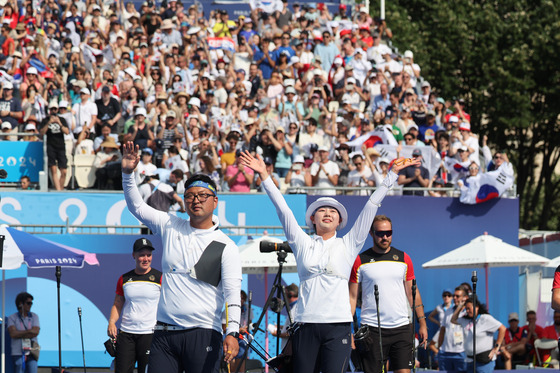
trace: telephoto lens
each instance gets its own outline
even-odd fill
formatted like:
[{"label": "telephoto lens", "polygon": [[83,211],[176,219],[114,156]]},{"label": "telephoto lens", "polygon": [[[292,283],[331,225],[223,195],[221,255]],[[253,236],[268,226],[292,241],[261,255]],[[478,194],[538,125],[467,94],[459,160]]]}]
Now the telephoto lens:
[{"label": "telephoto lens", "polygon": [[283,242],[284,243],[279,243],[267,241],[261,241],[260,244],[260,252],[264,253],[277,252],[282,251],[291,253],[292,251],[287,241]]}]

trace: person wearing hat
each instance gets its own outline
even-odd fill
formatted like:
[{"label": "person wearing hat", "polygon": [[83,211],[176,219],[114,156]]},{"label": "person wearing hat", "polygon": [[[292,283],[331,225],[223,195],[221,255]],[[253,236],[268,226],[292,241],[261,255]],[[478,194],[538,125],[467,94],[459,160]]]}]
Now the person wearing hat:
[{"label": "person wearing hat", "polygon": [[[153,334],[153,329],[156,323],[157,306],[160,298],[162,274],[159,270],[152,268],[152,253],[155,248],[147,238],[138,238],[133,245],[132,257],[135,262],[135,268],[120,276],[117,282],[115,298],[111,308],[107,333],[110,338],[116,339],[115,372],[132,373],[137,362],[139,372],[145,372],[148,361]],[[121,319],[120,329],[115,325]]]},{"label": "person wearing hat", "polygon": [[91,94],[89,89],[84,87],[79,90],[80,96],[80,101],[74,104],[72,108],[73,113],[76,118],[76,126],[73,131],[76,138],[85,126],[90,129],[91,133],[95,134],[95,124],[97,120],[98,109],[96,104],[90,100]]},{"label": "person wearing hat", "polygon": [[128,132],[126,136],[126,141],[133,141],[135,145],[136,145],[143,149],[151,147],[155,140],[155,136],[147,121],[147,113],[146,108],[140,107],[135,110],[134,117],[132,125],[128,128]]},{"label": "person wearing hat", "polygon": [[[11,127],[10,132],[18,132],[18,127],[19,122],[23,117],[23,113],[21,101],[20,99],[14,96],[14,87],[12,83],[8,81],[4,81],[2,84],[2,96],[0,99],[0,122],[10,124]],[[16,137],[14,136],[9,138],[10,141],[15,141]]]},{"label": "person wearing hat", "polygon": [[422,151],[419,147],[413,150],[412,155],[413,158],[418,161],[414,167],[410,167],[403,170],[398,179],[398,185],[403,185],[404,189],[403,191],[403,195],[408,195],[423,196],[425,191],[419,190],[411,191],[405,190],[410,187],[421,188],[425,188],[428,186],[430,178],[428,170],[422,164]]},{"label": "person wearing hat", "polygon": [[[70,130],[65,119],[52,112],[41,122],[39,130],[40,137],[47,136],[47,152],[48,164],[51,175],[51,179],[56,190],[63,190],[66,181],[67,163],[66,148],[64,139],[64,135],[70,134]],[[57,175],[59,171],[61,175]]]},{"label": "person wearing hat", "polygon": [[101,150],[97,152],[93,164],[96,169],[96,173],[97,189],[102,190],[108,190],[112,186],[113,190],[117,190],[120,189],[121,175],[120,164],[122,157],[119,147],[114,138],[109,136],[100,144]]},{"label": "person wearing hat", "polygon": [[118,133],[118,123],[122,116],[121,111],[121,106],[118,100],[112,96],[111,89],[108,85],[104,85],[101,90],[101,98],[95,101],[98,114],[96,118],[96,133],[100,133],[101,127],[106,124],[111,128],[111,133],[116,134]]},{"label": "person wearing hat", "polygon": [[157,167],[152,163],[153,155],[153,150],[150,148],[143,148],[141,151],[141,158],[134,173],[135,175],[136,184],[139,185],[143,183],[145,179],[146,175],[152,175],[156,173]]},{"label": "person wearing hat", "polygon": [[184,46],[183,45],[183,39],[181,33],[174,27],[176,26],[171,19],[165,19],[161,24],[161,29],[163,33],[162,40],[163,44],[169,47],[174,44],[176,44],[180,47]]},{"label": "person wearing hat", "polygon": [[[32,117],[30,117],[27,122],[24,128],[24,132],[27,134],[21,138],[20,141],[31,142],[41,141],[37,136],[38,132],[37,131],[37,124],[36,118]],[[29,119],[34,119],[32,120]]]},{"label": "person wearing hat", "polygon": [[288,192],[291,194],[304,194],[307,192],[303,189],[299,189],[299,187],[304,187],[311,183],[311,177],[309,173],[309,168],[305,168],[305,158],[301,155],[296,155],[293,159],[292,165],[287,174],[285,178],[285,183],[289,185],[290,188]]},{"label": "person wearing hat", "polygon": [[216,37],[227,37],[231,38],[232,36],[230,29],[237,29],[238,27],[235,22],[229,19],[229,15],[227,11],[223,10],[218,12],[218,22],[213,26],[212,30]]},{"label": "person wearing hat", "polygon": [[307,185],[321,188],[316,194],[329,195],[336,195],[336,189],[322,189],[333,187],[338,185],[338,179],[340,172],[337,164],[329,159],[330,150],[328,146],[323,145],[318,148],[319,156],[319,161],[312,164],[310,168],[311,180],[311,185]]},{"label": "person wearing hat", "polygon": [[298,273],[300,280],[300,291],[295,318],[295,322],[302,323],[293,336],[293,356],[294,372],[311,372],[320,370],[326,373],[343,371],[347,365],[351,349],[351,328],[352,316],[348,286],[349,274],[355,259],[362,248],[378,208],[388,191],[396,181],[398,172],[409,165],[414,165],[418,161],[401,159],[393,164],[392,172],[371,196],[354,224],[346,235],[340,237],[336,234],[348,224],[348,214],[346,208],[333,197],[321,197],[310,204],[306,213],[306,224],[316,232],[312,237],[308,236],[298,223],[282,195],[269,177],[264,161],[258,154],[256,159],[248,151],[241,155],[243,164],[257,172],[263,180],[263,187],[274,205],[297,263]]},{"label": "person wearing hat", "polygon": [[[148,373],[182,371],[191,369],[196,372],[218,372],[221,349],[225,360],[228,364],[239,352],[238,339],[241,306],[240,297],[242,274],[238,247],[219,229],[219,223],[214,214],[218,206],[217,186],[209,176],[195,175],[186,180],[184,199],[189,220],[153,209],[144,202],[135,184],[133,173],[140,159],[139,148],[129,141],[124,147],[124,155],[122,163],[124,196],[130,212],[163,240],[162,264],[164,269],[160,301],[158,305],[157,322],[150,352]],[[225,304],[227,310],[226,337],[222,337],[221,312]],[[215,256],[209,253],[222,253]]]}]

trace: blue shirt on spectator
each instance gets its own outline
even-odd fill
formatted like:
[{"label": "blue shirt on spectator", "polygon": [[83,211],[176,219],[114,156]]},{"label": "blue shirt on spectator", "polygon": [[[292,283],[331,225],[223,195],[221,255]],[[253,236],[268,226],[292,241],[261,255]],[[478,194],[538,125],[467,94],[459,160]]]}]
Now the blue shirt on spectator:
[{"label": "blue shirt on spectator", "polygon": [[322,43],[317,45],[315,48],[314,55],[321,57],[321,65],[323,70],[329,71],[333,63],[335,58],[340,52],[334,43],[330,42],[328,46]]},{"label": "blue shirt on spectator", "polygon": [[[264,79],[269,80],[273,71],[273,67],[269,64],[268,58],[265,58],[258,66],[262,73]],[[254,61],[258,61],[262,59],[265,55],[263,51],[259,47],[255,52],[254,57]],[[277,62],[279,54],[276,49],[275,51],[269,52],[270,57],[272,61]]]},{"label": "blue shirt on spectator", "polygon": [[384,113],[388,106],[392,106],[389,98],[389,94],[387,94],[385,98],[380,94],[376,96],[375,97],[373,103],[372,111],[374,112],[378,109],[381,109]]},{"label": "blue shirt on spectator", "polygon": [[287,51],[289,54],[288,63],[290,59],[290,58],[296,55],[295,51],[290,47],[285,47],[281,46],[277,49],[278,53],[278,55],[279,57],[281,53],[285,51]]}]

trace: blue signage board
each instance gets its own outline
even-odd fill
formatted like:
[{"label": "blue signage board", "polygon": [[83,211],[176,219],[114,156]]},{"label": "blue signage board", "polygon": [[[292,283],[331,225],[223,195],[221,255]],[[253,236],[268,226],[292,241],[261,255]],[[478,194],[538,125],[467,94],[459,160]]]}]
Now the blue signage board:
[{"label": "blue signage board", "polygon": [[43,152],[43,142],[2,141],[0,148],[0,169],[6,170],[7,174],[7,178],[2,180],[8,182],[18,182],[22,176],[28,176],[32,182],[39,182],[39,171],[42,171],[44,167]]}]

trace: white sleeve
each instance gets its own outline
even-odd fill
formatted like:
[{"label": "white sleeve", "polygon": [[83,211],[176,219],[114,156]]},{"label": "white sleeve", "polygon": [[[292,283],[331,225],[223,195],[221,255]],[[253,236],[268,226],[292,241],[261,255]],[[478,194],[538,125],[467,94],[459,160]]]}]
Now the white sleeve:
[{"label": "white sleeve", "polygon": [[369,233],[373,220],[380,205],[387,193],[394,184],[398,177],[396,173],[390,171],[381,184],[370,197],[351,229],[343,238],[346,247],[353,249],[350,255],[355,258],[361,250]]},{"label": "white sleeve", "polygon": [[233,244],[226,245],[226,247],[222,256],[222,286],[227,309],[226,311],[228,319],[226,322],[227,326],[226,331],[226,335],[232,332],[238,332],[240,327],[241,305],[240,297],[242,277],[240,257],[238,247]]},{"label": "white sleeve", "polygon": [[151,229],[155,234],[161,234],[164,226],[169,221],[169,215],[166,213],[155,209],[147,205],[142,198],[135,183],[134,174],[130,174],[122,173],[122,184],[125,198],[129,211],[139,220]]},{"label": "white sleeve", "polygon": [[296,255],[299,248],[312,240],[300,227],[293,213],[281,193],[275,185],[270,176],[262,182],[262,186],[276,208],[277,213],[283,227],[287,239],[290,244],[292,249]]},{"label": "white sleeve", "polygon": [[492,155],[490,150],[488,146],[486,145],[482,147],[482,152],[484,157],[485,163],[485,167],[487,168],[489,164],[492,160]]}]

